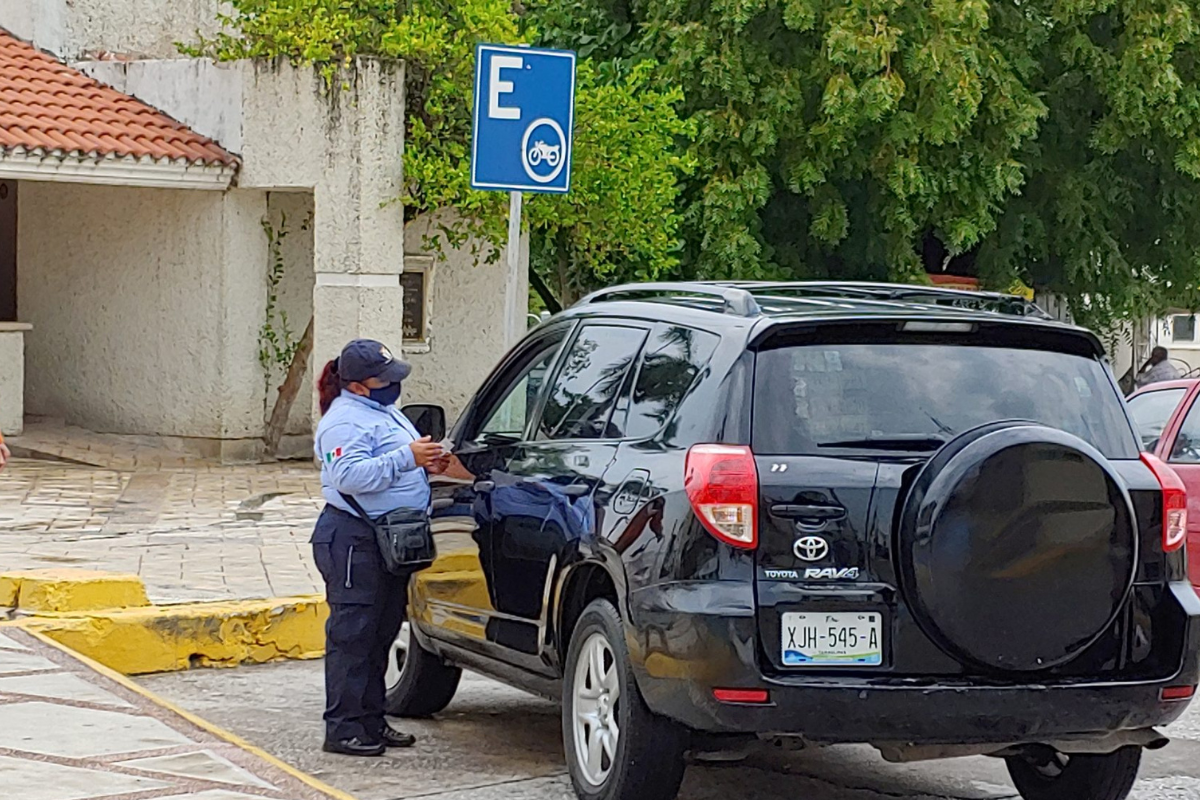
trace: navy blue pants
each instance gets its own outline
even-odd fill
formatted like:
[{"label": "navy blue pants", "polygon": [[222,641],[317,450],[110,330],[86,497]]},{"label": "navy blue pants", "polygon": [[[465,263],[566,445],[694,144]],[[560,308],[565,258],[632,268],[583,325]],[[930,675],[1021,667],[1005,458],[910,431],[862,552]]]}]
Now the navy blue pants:
[{"label": "navy blue pants", "polygon": [[385,698],[385,677],[392,646],[405,619],[408,576],[394,576],[386,571],[372,529],[361,519],[328,505],[317,521],[312,540],[316,564],[325,582],[330,615],[326,628],[325,682],[326,686],[326,708],[324,714],[327,740],[343,740],[356,737],[365,742],[378,742],[384,726]]}]

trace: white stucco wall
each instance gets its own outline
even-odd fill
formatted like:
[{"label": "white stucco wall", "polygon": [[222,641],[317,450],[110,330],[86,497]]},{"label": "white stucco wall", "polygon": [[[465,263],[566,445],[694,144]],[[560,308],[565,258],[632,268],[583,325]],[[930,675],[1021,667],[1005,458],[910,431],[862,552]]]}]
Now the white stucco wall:
[{"label": "white stucco wall", "polygon": [[168,58],[179,54],[175,42],[194,42],[198,31],[210,37],[218,30],[217,14],[229,6],[220,0],[0,0],[0,26],[64,58],[71,59],[103,53],[113,53],[145,58]]},{"label": "white stucco wall", "polygon": [[41,48],[60,55],[67,49],[71,38],[68,21],[68,0],[0,0],[0,26],[9,31],[19,38],[36,43]]},{"label": "white stucco wall", "polygon": [[237,190],[227,193],[143,189],[26,182],[21,185],[18,236],[18,301],[22,321],[34,324],[26,342],[26,410],[106,432],[229,439],[261,436],[264,386],[255,352],[265,301],[266,240],[259,223],[266,210],[265,193]]},{"label": "white stucco wall", "polygon": [[71,65],[94,78],[161,110],[201,134],[217,141],[228,151],[239,155],[243,150],[242,117],[244,66],[232,63],[217,63],[207,60],[175,57],[160,60],[118,61],[75,61]]},{"label": "white stucco wall", "polygon": [[[414,372],[406,382],[404,402],[428,402],[444,405],[451,423],[508,349],[504,299],[509,280],[504,250],[495,264],[476,264],[469,247],[458,250],[448,250],[444,260],[433,259],[429,281],[428,325],[429,337],[428,351],[405,353],[414,366]],[[429,216],[416,219],[407,226],[405,242],[409,255],[425,254],[423,243],[433,224]],[[520,298],[528,297],[527,273],[523,271],[516,289]],[[528,260],[528,241],[523,241],[523,264]]]}]

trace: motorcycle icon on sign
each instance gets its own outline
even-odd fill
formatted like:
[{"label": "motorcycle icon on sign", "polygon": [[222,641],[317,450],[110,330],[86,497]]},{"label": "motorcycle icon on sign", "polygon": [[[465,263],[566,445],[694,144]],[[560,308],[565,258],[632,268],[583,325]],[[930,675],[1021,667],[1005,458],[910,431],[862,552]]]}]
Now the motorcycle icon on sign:
[{"label": "motorcycle icon on sign", "polygon": [[561,145],[549,145],[540,140],[535,142],[528,152],[528,159],[530,166],[537,166],[544,162],[551,167],[556,167],[561,159]]},{"label": "motorcycle icon on sign", "polygon": [[549,118],[540,118],[533,121],[526,129],[521,142],[520,154],[525,173],[538,184],[548,184],[556,180],[569,163],[570,157],[570,149],[568,139],[559,123]]}]

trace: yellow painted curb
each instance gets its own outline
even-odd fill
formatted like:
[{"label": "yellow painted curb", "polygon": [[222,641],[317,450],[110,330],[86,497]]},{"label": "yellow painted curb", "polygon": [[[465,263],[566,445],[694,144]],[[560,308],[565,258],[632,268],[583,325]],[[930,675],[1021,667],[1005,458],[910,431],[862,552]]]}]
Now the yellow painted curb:
[{"label": "yellow painted curb", "polygon": [[243,663],[321,657],[324,649],[324,627],[329,610],[321,595],[130,608],[68,614],[44,614],[9,623],[43,635],[92,660],[127,675],[172,671],[198,666],[236,666]]},{"label": "yellow painted curb", "polygon": [[120,684],[131,691],[172,712],[227,742],[252,754],[317,790],[326,794],[335,800],[357,800],[352,795],[325,784],[314,777],[298,770],[237,735],[207,721],[145,689],[125,676],[86,656],[74,651],[39,631],[25,627],[31,634],[50,645],[69,654],[100,674]]},{"label": "yellow painted curb", "polygon": [[22,611],[34,613],[53,612],[59,613],[150,606],[142,580],[138,576],[77,569],[42,569],[0,574],[0,607],[14,607]]}]

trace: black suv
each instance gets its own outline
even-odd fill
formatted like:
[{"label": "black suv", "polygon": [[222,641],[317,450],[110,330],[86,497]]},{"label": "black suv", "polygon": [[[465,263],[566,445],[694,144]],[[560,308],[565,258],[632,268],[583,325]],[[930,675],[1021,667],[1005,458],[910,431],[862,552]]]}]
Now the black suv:
[{"label": "black suv", "polygon": [[[450,703],[463,667],[561,701],[566,758],[577,795],[588,800],[665,800],[677,794],[688,750],[791,736],[807,744],[870,743],[896,761],[983,754],[1004,758],[1022,796],[1031,800],[1121,800],[1132,789],[1143,750],[1166,744],[1157,727],[1181,715],[1199,679],[1200,601],[1186,578],[1186,500],[1179,477],[1140,449],[1135,430],[1095,335],[1055,321],[1019,297],[908,286],[804,283],[638,284],[601,291],[532,331],[488,378],[451,433],[455,460],[434,486],[434,527],[440,558],[411,583],[411,625],[388,690],[396,715],[429,716]],[[437,428],[438,408],[408,410]]]}]

